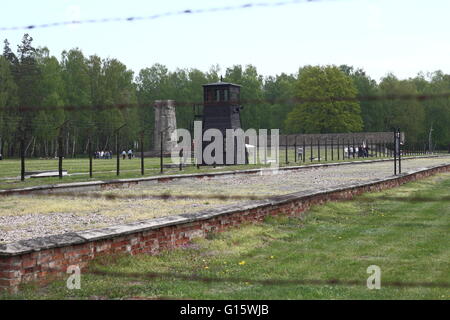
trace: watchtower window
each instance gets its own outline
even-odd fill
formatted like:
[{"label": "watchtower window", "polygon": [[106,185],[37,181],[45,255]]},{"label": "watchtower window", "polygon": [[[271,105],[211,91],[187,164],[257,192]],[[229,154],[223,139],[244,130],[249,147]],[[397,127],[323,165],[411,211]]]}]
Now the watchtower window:
[{"label": "watchtower window", "polygon": [[228,90],[224,90],[224,101],[228,101],[228,97],[229,99],[228,94]]},{"label": "watchtower window", "polygon": [[214,101],[214,90],[210,89],[206,90],[206,99],[204,100],[209,101]]},{"label": "watchtower window", "polygon": [[220,91],[218,88],[216,91],[216,101],[220,101]]}]

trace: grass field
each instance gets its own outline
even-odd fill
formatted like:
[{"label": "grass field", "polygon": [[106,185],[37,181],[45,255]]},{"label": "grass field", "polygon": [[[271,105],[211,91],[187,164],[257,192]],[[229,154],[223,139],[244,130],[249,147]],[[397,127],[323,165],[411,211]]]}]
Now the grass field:
[{"label": "grass field", "polygon": [[[70,176],[65,176],[62,180],[57,177],[32,179],[26,179],[24,182],[20,181],[20,159],[7,159],[0,161],[0,189],[6,189],[17,188],[48,184],[102,180],[107,180],[119,178],[135,178],[142,177],[139,158],[128,159],[120,161],[120,177],[116,176],[116,162],[115,158],[110,160],[98,159],[94,159],[93,164],[93,178],[89,178],[89,160],[86,158],[78,159],[64,159],[63,164],[63,169],[68,171]],[[313,160],[310,159],[311,155],[308,148],[305,154],[305,163],[298,159],[294,163],[295,157],[293,148],[288,150],[288,164],[286,160],[285,150],[281,148],[279,154],[280,166],[337,162],[337,149],[334,153],[334,161],[331,160],[331,151],[328,150],[327,162],[325,158],[324,148],[321,152],[321,161],[319,162],[317,158],[317,149],[313,149]],[[198,169],[195,167],[186,167],[180,172],[178,168],[164,169],[164,174],[181,174],[234,170],[267,167],[261,163],[254,165],[218,166],[216,169],[211,166],[203,166]],[[58,170],[58,159],[45,160],[37,159],[26,159],[26,171],[31,171]],[[145,158],[145,176],[149,176],[160,175],[160,158]],[[345,161],[362,160],[369,160],[375,158],[351,158],[345,158]],[[164,158],[164,164],[171,163],[171,158]],[[342,153],[339,161],[342,161]]]},{"label": "grass field", "polygon": [[[267,219],[264,223],[248,225],[219,234],[213,234],[207,239],[199,239],[187,248],[164,252],[157,256],[142,255],[136,256],[110,256],[99,259],[90,265],[90,271],[82,274],[81,290],[67,290],[65,281],[56,281],[45,287],[30,285],[24,286],[19,294],[2,298],[35,299],[95,299],[99,298],[116,299],[136,297],[151,298],[238,299],[439,299],[450,300],[450,289],[417,287],[400,288],[387,286],[389,282],[413,282],[450,283],[450,202],[449,198],[450,174],[442,174],[418,182],[410,183],[396,189],[359,196],[352,201],[333,202],[311,208],[304,217],[283,217]],[[336,285],[261,284],[260,280],[354,280],[361,284],[356,286]],[[380,266],[382,274],[380,290],[368,290],[365,285],[368,275],[365,270],[371,265]],[[149,279],[144,275],[155,272],[167,274],[159,278]],[[205,282],[193,280],[193,275],[214,280]],[[184,275],[188,279],[179,279]]]}]

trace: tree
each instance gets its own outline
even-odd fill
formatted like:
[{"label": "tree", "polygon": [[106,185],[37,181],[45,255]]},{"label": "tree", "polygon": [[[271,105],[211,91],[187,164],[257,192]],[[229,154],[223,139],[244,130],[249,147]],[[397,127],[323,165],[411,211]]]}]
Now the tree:
[{"label": "tree", "polygon": [[266,128],[277,128],[284,132],[285,130],[285,120],[289,112],[291,112],[294,106],[291,101],[294,97],[294,88],[296,80],[296,75],[288,75],[283,73],[280,75],[266,77],[264,85],[264,97],[270,104],[268,114],[265,118],[270,121],[270,122]]},{"label": "tree", "polygon": [[224,81],[241,85],[241,98],[244,108],[241,114],[241,119],[242,125],[245,129],[252,128],[256,129],[260,128],[264,128],[268,126],[268,122],[266,121],[268,112],[268,104],[262,102],[264,96],[263,93],[263,76],[258,74],[256,67],[248,65],[243,69],[241,65],[236,65],[230,68],[227,68]]},{"label": "tree", "polygon": [[[413,143],[417,143],[424,134],[424,122],[425,116],[424,107],[418,100],[384,100],[381,101],[383,113],[381,116],[384,122],[384,130],[392,130],[395,128],[399,128],[405,132],[407,141]],[[379,84],[381,95],[417,95],[418,92],[414,82],[407,80],[398,80],[393,74],[388,74]]]},{"label": "tree", "polygon": [[[427,135],[432,127],[431,135],[432,141],[437,147],[447,149],[450,142],[450,128],[448,124],[450,123],[450,98],[442,99],[431,99],[421,102],[424,110],[424,131],[420,137],[421,140],[426,141],[427,139]],[[419,94],[439,94],[448,92],[450,85],[450,75],[447,75],[439,70],[426,75],[420,74],[412,80]]]},{"label": "tree", "polygon": [[[353,132],[362,130],[362,123],[360,106],[358,102],[340,101],[334,101],[330,102],[308,102],[297,104],[294,108],[288,115],[286,119],[286,130],[291,133],[321,133],[344,132]],[[295,97],[299,99],[328,99],[342,97],[351,98],[355,98],[357,94],[357,90],[350,77],[340,70],[335,66],[307,66],[299,71],[299,75],[298,80],[295,86]]]},{"label": "tree", "polygon": [[[365,72],[363,69],[355,69],[353,66],[342,65],[338,68],[351,78],[358,92],[358,96],[376,96],[378,93],[378,86],[375,80],[371,79]],[[364,131],[369,132],[383,131],[384,129],[381,117],[382,112],[381,108],[381,104],[377,101],[360,101],[361,112],[361,116],[363,121]]]},{"label": "tree", "polygon": [[12,75],[9,61],[4,57],[0,55],[0,154],[5,155],[5,143],[11,143],[12,139],[11,138],[14,133],[19,120],[18,114],[11,108],[18,105],[17,87],[14,81],[13,75]]}]

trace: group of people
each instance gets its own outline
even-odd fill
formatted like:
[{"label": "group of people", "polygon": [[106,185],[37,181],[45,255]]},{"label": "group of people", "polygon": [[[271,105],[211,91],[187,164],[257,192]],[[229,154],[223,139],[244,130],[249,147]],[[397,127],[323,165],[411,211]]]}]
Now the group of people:
[{"label": "group of people", "polygon": [[112,155],[113,155],[112,151],[96,151],[94,154],[94,158],[97,159],[112,159]]},{"label": "group of people", "polygon": [[357,147],[350,146],[349,148],[345,147],[344,146],[344,150],[345,154],[349,157],[353,156],[364,157],[369,157],[369,150],[368,146],[361,145]]},{"label": "group of people", "polygon": [[134,156],[133,152],[130,148],[130,151],[129,149],[127,153],[124,149],[122,152],[122,158],[125,160],[128,154],[128,159],[130,159],[131,160]]},{"label": "group of people", "polygon": [[[113,152],[111,151],[96,151],[94,154],[94,158],[97,159],[112,159],[113,155]],[[121,154],[123,159],[126,159],[127,155],[130,160],[134,157],[134,154],[132,150],[130,149],[127,153],[124,149]]]},{"label": "group of people", "polygon": [[362,145],[358,147],[358,157],[369,157],[369,149],[367,145],[366,146],[362,146]]}]

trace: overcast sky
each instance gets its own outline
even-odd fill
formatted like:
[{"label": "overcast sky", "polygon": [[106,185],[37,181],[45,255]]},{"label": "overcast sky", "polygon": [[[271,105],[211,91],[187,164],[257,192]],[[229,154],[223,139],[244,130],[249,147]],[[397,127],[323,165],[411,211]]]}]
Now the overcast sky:
[{"label": "overcast sky", "polygon": [[[347,64],[362,68],[377,81],[391,71],[400,78],[414,77],[418,72],[431,72],[439,69],[450,74],[450,43],[449,39],[450,23],[450,0],[324,0],[316,2],[303,2],[275,8],[252,8],[244,10],[168,17],[147,21],[97,24],[14,31],[0,31],[0,39],[8,38],[14,49],[26,31],[35,39],[35,46],[47,46],[52,54],[59,58],[62,51],[76,47],[81,48],[85,55],[97,54],[102,57],[117,58],[136,72],[155,63],[162,63],[172,70],[176,68],[197,68],[206,72],[211,65],[218,64],[224,69],[235,64],[254,64],[262,75],[274,75],[282,72],[295,73],[301,65]],[[177,10],[218,7],[271,0],[170,0],[162,1],[140,0],[25,0],[21,1],[2,1],[0,8],[0,27],[7,27],[59,21],[111,17],[143,16]]]}]

